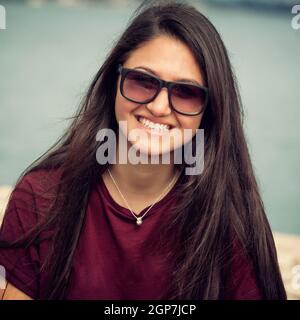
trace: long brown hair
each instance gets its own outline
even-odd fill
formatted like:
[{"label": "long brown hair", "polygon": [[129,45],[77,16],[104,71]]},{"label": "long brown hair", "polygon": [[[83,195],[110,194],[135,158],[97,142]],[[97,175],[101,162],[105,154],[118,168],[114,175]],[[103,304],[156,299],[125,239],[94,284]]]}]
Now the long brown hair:
[{"label": "long brown hair", "polygon": [[[221,299],[224,280],[224,265],[232,239],[236,238],[253,264],[259,287],[265,299],[285,299],[286,295],[279,270],[274,242],[255,178],[242,126],[242,105],[226,49],[217,31],[207,18],[190,5],[172,1],[148,1],[137,9],[128,26],[107,57],[91,84],[85,97],[70,126],[54,146],[27,168],[21,176],[42,169],[48,170],[58,168],[62,173],[50,214],[30,232],[10,246],[25,246],[42,241],[40,235],[43,230],[51,230],[52,245],[47,260],[41,268],[48,273],[48,285],[44,299],[63,299],[70,275],[73,257],[83,224],[89,193],[109,165],[99,165],[96,160],[96,151],[99,143],[95,138],[99,128],[112,128],[117,134],[118,124],[115,117],[114,107],[117,84],[117,65],[125,62],[131,52],[143,43],[160,34],[166,34],[182,41],[191,49],[200,67],[204,74],[210,97],[209,105],[204,113],[201,126],[205,133],[205,166],[202,174],[185,176],[178,197],[177,205],[164,220],[158,233],[162,240],[159,244],[166,242],[166,237],[175,232],[180,247],[180,251],[174,251],[169,258],[173,261],[173,280],[169,290],[169,299]],[[9,245],[1,242],[2,247]]]}]

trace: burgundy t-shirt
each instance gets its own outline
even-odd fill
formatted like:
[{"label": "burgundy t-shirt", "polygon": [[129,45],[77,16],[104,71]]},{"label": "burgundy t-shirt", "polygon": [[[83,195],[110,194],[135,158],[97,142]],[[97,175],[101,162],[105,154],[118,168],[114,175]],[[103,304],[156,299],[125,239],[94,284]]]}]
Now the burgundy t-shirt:
[{"label": "burgundy t-shirt", "polygon": [[[157,251],[151,254],[143,249],[142,243],[151,238],[155,230],[170,208],[176,201],[174,194],[178,186],[179,180],[166,196],[157,203],[145,216],[141,226],[137,226],[131,212],[114,201],[100,176],[99,183],[92,191],[89,198],[84,224],[74,256],[69,285],[67,289],[65,299],[130,299],[135,300],[160,299],[170,280],[169,276],[171,272],[164,253]],[[17,185],[11,195],[0,232],[0,239],[13,240],[19,237],[36,224],[39,218],[34,209],[46,209],[51,200],[43,194],[42,178],[49,174],[54,184],[59,178],[59,171],[50,171],[41,170],[26,175]],[[7,281],[34,299],[43,299],[47,275],[39,272],[40,267],[45,260],[51,240],[45,240],[37,246],[33,245],[26,249],[0,249],[0,265],[5,267]],[[261,299],[262,297],[257,286],[256,278],[250,263],[245,257],[240,250],[235,249],[233,262],[228,279],[228,287],[223,295],[230,299]],[[147,209],[146,208],[141,212],[141,216]]]}]

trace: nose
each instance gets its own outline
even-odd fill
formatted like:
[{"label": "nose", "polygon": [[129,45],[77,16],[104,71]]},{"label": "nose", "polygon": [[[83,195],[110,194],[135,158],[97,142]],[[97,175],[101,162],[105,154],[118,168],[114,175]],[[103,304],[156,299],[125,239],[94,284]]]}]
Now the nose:
[{"label": "nose", "polygon": [[147,107],[150,112],[154,115],[159,117],[164,116],[170,115],[172,111],[170,106],[169,104],[168,93],[167,88],[162,88],[159,93],[154,100],[147,104]]}]

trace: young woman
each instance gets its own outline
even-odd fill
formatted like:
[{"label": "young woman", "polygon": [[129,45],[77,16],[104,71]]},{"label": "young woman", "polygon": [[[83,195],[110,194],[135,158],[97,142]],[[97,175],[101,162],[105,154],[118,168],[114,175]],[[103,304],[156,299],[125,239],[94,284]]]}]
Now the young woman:
[{"label": "young woman", "polygon": [[[287,299],[278,265],[272,233],[266,217],[249,156],[242,125],[240,99],[226,50],[219,34],[208,19],[191,6],[174,2],[162,2],[140,8],[96,75],[81,106],[70,127],[57,143],[32,165],[20,178],[10,198],[1,229],[0,264],[5,267],[7,284],[3,299]],[[201,146],[196,134],[198,129],[204,130],[204,168],[199,174],[187,174],[187,162],[176,163],[174,155],[178,147],[191,143],[194,151]],[[114,161],[100,162],[104,159],[102,129],[110,129],[118,138],[125,135],[125,145],[118,140]],[[157,162],[137,163],[130,161],[120,162],[121,158],[129,159],[132,148],[140,155],[161,159]],[[137,129],[141,134],[139,141],[128,137]],[[165,164],[160,157],[169,152],[170,162]],[[191,138],[184,141],[185,131],[193,132]],[[172,137],[172,142],[166,145],[165,137]]]}]

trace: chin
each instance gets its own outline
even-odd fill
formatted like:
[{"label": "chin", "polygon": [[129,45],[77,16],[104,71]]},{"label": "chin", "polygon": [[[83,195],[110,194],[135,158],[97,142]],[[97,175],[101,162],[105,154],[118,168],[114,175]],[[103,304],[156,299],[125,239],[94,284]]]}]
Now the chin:
[{"label": "chin", "polygon": [[[157,157],[161,155],[165,155],[167,157],[164,159],[170,159],[170,163],[172,160],[171,161],[175,148],[176,150],[174,143],[169,146],[167,144],[166,146],[161,143],[153,143],[151,146],[150,142],[140,140],[140,141],[133,143],[135,144],[130,144],[131,147],[137,155],[141,154],[145,156],[146,158],[151,157]],[[177,148],[182,146],[182,145],[181,141],[177,143]],[[168,156],[169,153],[169,158]]]}]

